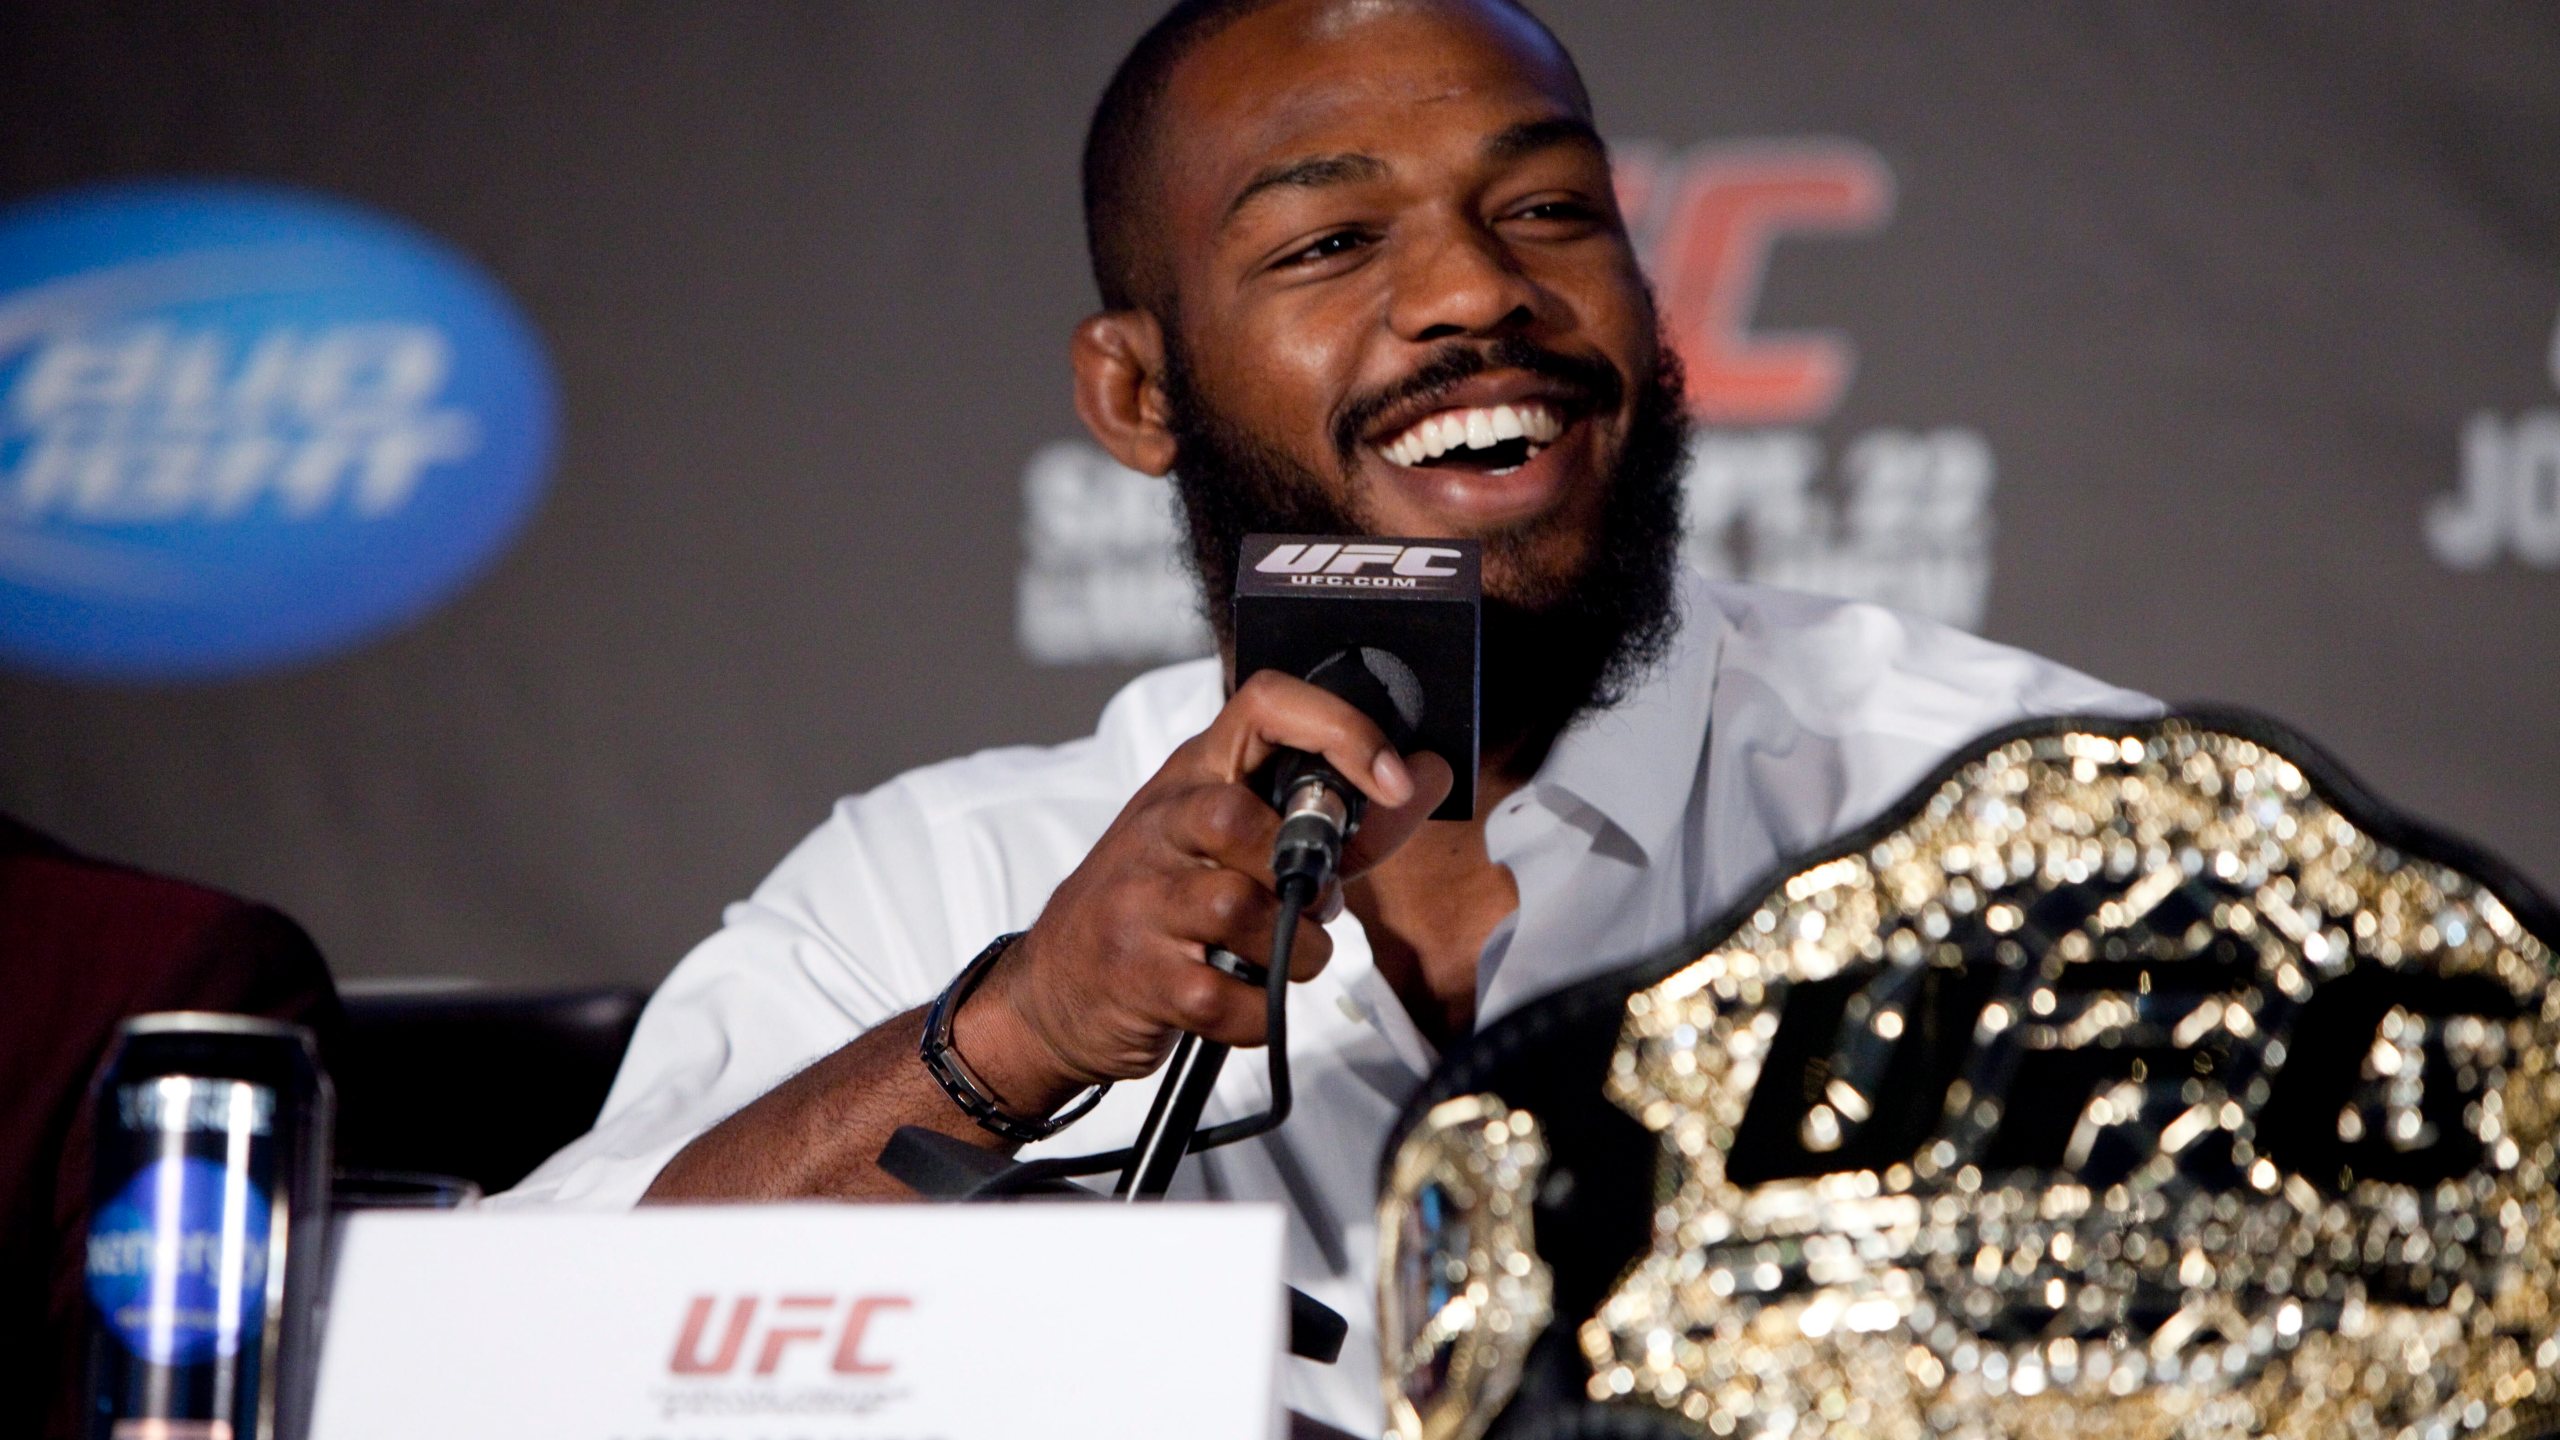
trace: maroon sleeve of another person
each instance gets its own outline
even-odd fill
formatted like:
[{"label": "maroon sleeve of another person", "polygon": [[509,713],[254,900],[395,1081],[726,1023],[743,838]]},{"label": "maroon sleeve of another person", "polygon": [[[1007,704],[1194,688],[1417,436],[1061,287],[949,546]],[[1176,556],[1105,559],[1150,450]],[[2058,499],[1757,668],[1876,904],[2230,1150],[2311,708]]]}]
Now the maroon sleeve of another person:
[{"label": "maroon sleeve of another person", "polygon": [[91,859],[0,815],[0,1433],[75,1440],[81,1433],[88,1313],[83,1246],[90,1204],[92,1137],[86,1090],[121,1019],[156,1010],[206,1010],[269,1016],[313,1027],[327,1064],[344,1025],[334,988],[318,950],[297,924],[273,909],[202,887]]}]

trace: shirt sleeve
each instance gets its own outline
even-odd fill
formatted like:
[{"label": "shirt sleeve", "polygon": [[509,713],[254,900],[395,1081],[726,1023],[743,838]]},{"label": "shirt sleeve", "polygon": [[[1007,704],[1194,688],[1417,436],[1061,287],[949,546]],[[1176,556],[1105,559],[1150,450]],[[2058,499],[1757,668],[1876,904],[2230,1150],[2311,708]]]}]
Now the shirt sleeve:
[{"label": "shirt sleeve", "polygon": [[701,1133],[871,1027],[929,1000],[950,977],[952,943],[927,829],[911,788],[895,784],[844,802],[746,900],[727,909],[723,926],[683,959],[647,1005],[596,1124],[513,1189],[489,1200],[493,1208],[540,1205],[616,1208],[634,1205],[673,1155]]}]

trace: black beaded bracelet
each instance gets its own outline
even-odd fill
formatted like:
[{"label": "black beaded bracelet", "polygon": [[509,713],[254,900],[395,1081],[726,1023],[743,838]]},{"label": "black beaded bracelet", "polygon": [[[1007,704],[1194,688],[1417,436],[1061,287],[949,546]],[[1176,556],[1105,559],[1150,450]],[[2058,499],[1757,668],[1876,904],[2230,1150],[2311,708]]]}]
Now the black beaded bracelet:
[{"label": "black beaded bracelet", "polygon": [[1011,932],[997,937],[972,959],[930,1006],[919,1048],[920,1060],[953,1103],[986,1131],[1012,1142],[1029,1143],[1050,1137],[1092,1110],[1111,1086],[1099,1083],[1056,1115],[1043,1119],[1025,1119],[1005,1111],[990,1089],[963,1060],[952,1040],[958,1010],[995,962],[1024,932]]}]

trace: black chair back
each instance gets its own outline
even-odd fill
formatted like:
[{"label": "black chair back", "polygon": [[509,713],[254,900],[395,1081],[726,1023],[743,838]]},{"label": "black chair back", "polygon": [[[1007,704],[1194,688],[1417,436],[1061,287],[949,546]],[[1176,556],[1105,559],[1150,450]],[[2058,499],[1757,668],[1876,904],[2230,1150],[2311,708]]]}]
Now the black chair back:
[{"label": "black chair back", "polygon": [[337,1163],[342,1170],[422,1172],[463,1177],[491,1194],[512,1186],[554,1152],[592,1127],[648,995],[630,987],[537,992],[466,989],[366,993],[360,988],[345,997],[349,1031],[336,1076],[339,1108]]}]

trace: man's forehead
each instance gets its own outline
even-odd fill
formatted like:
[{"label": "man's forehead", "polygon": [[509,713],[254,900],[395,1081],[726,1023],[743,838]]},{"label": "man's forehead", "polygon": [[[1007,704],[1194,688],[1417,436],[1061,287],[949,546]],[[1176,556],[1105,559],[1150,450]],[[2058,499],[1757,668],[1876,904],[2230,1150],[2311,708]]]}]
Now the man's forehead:
[{"label": "man's forehead", "polygon": [[1194,203],[1222,205],[1260,167],[1297,149],[1319,149],[1385,121],[1403,130],[1441,112],[1505,116],[1480,139],[1526,115],[1561,114],[1587,119],[1587,106],[1569,62],[1536,22],[1508,7],[1463,0],[1283,0],[1230,25],[1180,64],[1171,78],[1161,119],[1162,158]]}]

